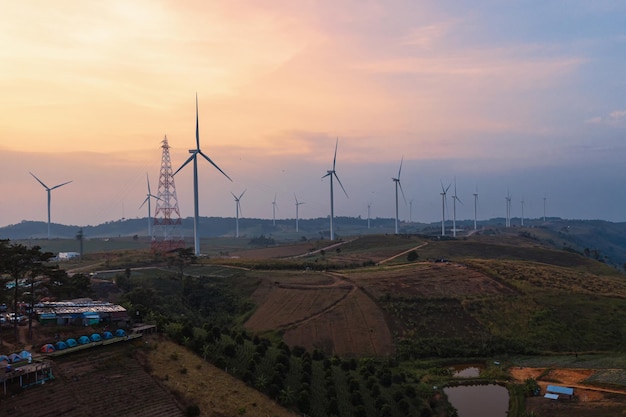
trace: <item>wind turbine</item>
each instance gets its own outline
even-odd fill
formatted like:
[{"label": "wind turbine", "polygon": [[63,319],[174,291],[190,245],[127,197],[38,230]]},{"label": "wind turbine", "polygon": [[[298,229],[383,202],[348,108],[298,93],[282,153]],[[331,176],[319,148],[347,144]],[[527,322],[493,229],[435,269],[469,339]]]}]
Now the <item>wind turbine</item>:
[{"label": "wind turbine", "polygon": [[413,199],[410,199],[409,202],[409,223],[412,223],[412,207]]},{"label": "wind turbine", "polygon": [[48,219],[47,238],[50,239],[51,214],[51,191],[58,188],[63,186],[72,182],[73,181],[68,181],[58,185],[51,187],[49,187],[46,185],[38,178],[31,172],[29,172],[45,189],[47,192],[47,211]]},{"label": "wind turbine", "polygon": [[302,204],[304,204],[304,202],[299,202],[294,192],[295,205],[296,207],[296,232],[300,231],[299,230],[299,206]]},{"label": "wind turbine", "polygon": [[505,225],[507,228],[510,227],[511,204],[511,198],[512,198],[508,189],[507,190],[507,196],[505,197],[506,205],[506,220]]},{"label": "wind turbine", "polygon": [[236,205],[236,236],[234,237],[238,238],[239,236],[239,220],[240,208],[241,208],[240,204],[240,200],[245,193],[246,191],[245,189],[238,197],[234,194],[231,192],[234,198]]},{"label": "wind turbine", "polygon": [[543,199],[544,203],[543,210],[543,221],[546,222],[546,202],[547,198],[544,193],[544,197]]},{"label": "wind turbine", "polygon": [[196,149],[189,149],[190,157],[171,175],[174,176],[191,161],[193,161],[194,196],[194,244],[195,254],[197,257],[200,253],[199,220],[199,209],[198,186],[198,177],[197,156],[200,155],[205,159],[227,178],[231,181],[233,180],[221,169],[205,154],[204,154],[200,148],[199,132],[198,113],[198,99],[196,93]]},{"label": "wind turbine", "polygon": [[150,184],[148,175],[146,172],[147,182],[147,186],[148,192],[145,199],[139,208],[141,209],[146,203],[147,201],[148,205],[148,234],[151,239],[152,239],[153,235],[152,234],[152,230],[151,225],[152,227],[151,208],[151,198],[156,198],[154,199],[162,200],[157,196],[151,194]]},{"label": "wind turbine", "polygon": [[397,178],[392,178],[395,184],[395,234],[399,234],[398,225],[398,189],[399,187],[406,205],[406,201],[401,184],[400,179],[401,170],[403,161],[403,157],[402,157]]},{"label": "wind turbine", "polygon": [[370,229],[370,216],[371,206],[371,202],[369,202],[367,206],[367,228]]},{"label": "wind turbine", "polygon": [[457,201],[461,204],[463,204],[461,200],[459,199],[457,195],[456,184],[456,178],[454,181],[454,195],[452,196],[453,200],[453,237],[456,237],[456,201]]},{"label": "wind turbine", "polygon": [[337,137],[332,170],[328,170],[326,174],[321,178],[330,177],[330,206],[331,210],[330,217],[330,240],[334,240],[334,231],[333,227],[334,211],[334,202],[333,179],[334,176],[337,180],[347,198],[349,198],[339,178],[336,173],[336,159],[338,143],[338,139]]},{"label": "wind turbine", "polygon": [[440,194],[442,197],[442,236],[445,236],[445,223],[446,215],[445,217],[446,205],[446,196],[447,192],[451,185],[451,184],[444,188],[444,186],[442,182],[441,183],[442,191]]},{"label": "wind turbine", "polygon": [[276,199],[276,195],[275,193],[274,199],[272,203],[273,211],[273,226],[275,226],[275,214],[277,207]]},{"label": "wind turbine", "polygon": [[476,192],[473,194],[474,198],[474,230],[477,230],[477,208],[478,196],[477,185],[476,188]]},{"label": "wind turbine", "polygon": [[524,207],[525,201],[524,203],[524,199],[522,196],[521,205],[521,226],[524,226]]}]

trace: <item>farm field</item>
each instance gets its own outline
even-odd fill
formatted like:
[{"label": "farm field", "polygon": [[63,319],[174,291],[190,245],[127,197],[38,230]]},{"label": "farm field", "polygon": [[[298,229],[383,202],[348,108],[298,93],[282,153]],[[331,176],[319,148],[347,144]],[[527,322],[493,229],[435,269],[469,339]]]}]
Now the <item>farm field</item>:
[{"label": "farm field", "polygon": [[484,274],[457,263],[443,262],[438,263],[430,262],[421,262],[407,265],[345,272],[345,276],[349,278],[359,286],[366,289],[374,298],[388,296],[404,298],[420,297],[429,298],[457,298],[480,295],[515,294],[514,290]]},{"label": "farm field", "polygon": [[284,330],[284,341],[292,346],[302,346],[310,350],[317,348],[329,354],[379,356],[390,354],[393,350],[392,338],[382,310],[366,295],[353,284],[337,274],[293,274],[290,280],[289,275],[282,273],[279,281],[270,281],[266,278],[252,297],[258,305],[254,313],[245,324],[246,328],[253,331],[274,330]]}]

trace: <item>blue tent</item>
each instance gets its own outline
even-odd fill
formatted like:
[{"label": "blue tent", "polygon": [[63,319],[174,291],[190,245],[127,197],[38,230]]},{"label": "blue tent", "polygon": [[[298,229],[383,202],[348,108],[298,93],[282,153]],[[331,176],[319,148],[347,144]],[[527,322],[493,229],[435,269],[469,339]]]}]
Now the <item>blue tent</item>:
[{"label": "blue tent", "polygon": [[41,347],[41,352],[44,353],[50,353],[55,351],[55,347],[51,344],[46,344]]},{"label": "blue tent", "polygon": [[9,360],[8,356],[4,355],[0,355],[0,362],[5,361],[6,361],[8,364]]},{"label": "blue tent", "polygon": [[102,339],[99,333],[93,333],[90,337],[91,341],[96,342],[101,341]]},{"label": "blue tent", "polygon": [[86,344],[90,343],[90,341],[89,337],[83,335],[78,339],[78,343],[83,345]]},{"label": "blue tent", "polygon": [[65,341],[60,341],[56,343],[56,349],[58,350],[62,350],[67,348],[68,346]]},{"label": "blue tent", "polygon": [[70,347],[74,347],[78,344],[76,340],[72,338],[68,339],[67,338],[66,342],[69,348]]},{"label": "blue tent", "polygon": [[115,336],[118,337],[123,337],[127,334],[126,333],[123,329],[117,329],[115,333]]},{"label": "blue tent", "polygon": [[9,355],[9,362],[11,363],[15,363],[21,361],[22,359],[19,354],[15,353],[13,353]]},{"label": "blue tent", "polygon": [[113,335],[111,332],[107,331],[102,334],[102,338],[106,340],[106,339],[110,339],[114,336]]},{"label": "blue tent", "polygon": [[21,359],[27,359],[32,357],[32,354],[28,351],[24,350],[18,354],[23,358]]}]

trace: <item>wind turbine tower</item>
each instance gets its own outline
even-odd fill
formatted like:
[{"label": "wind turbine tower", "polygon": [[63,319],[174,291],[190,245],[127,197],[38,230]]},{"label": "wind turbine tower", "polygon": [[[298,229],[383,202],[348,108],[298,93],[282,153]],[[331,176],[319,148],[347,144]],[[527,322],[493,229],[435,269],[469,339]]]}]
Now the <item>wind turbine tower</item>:
[{"label": "wind turbine tower", "polygon": [[275,226],[275,214],[277,207],[276,199],[276,195],[275,193],[274,199],[272,203],[273,213],[273,226]]},{"label": "wind turbine tower", "polygon": [[367,206],[367,228],[370,229],[370,223],[371,215],[370,217],[371,207],[371,201]]},{"label": "wind turbine tower", "polygon": [[162,142],[162,157],[159,178],[156,206],[153,222],[153,235],[151,247],[153,251],[160,252],[166,252],[173,249],[182,248],[185,246],[184,238],[179,234],[177,229],[182,224],[178,203],[169,150],[170,148],[166,135]]},{"label": "wind turbine tower", "polygon": [[441,222],[442,227],[442,231],[441,235],[445,237],[445,233],[446,207],[446,196],[447,192],[451,185],[451,184],[444,188],[443,183],[441,183],[442,191],[440,194],[442,197],[442,224]]},{"label": "wind turbine tower", "polygon": [[476,192],[473,194],[474,198],[474,230],[477,230],[477,209],[478,195],[477,186],[476,188]]},{"label": "wind turbine tower", "polygon": [[51,215],[51,191],[61,187],[72,182],[73,181],[68,181],[61,184],[56,185],[52,187],[49,187],[45,184],[37,177],[31,172],[28,172],[43,186],[47,193],[47,238],[50,239]]},{"label": "wind turbine tower", "polygon": [[522,196],[521,205],[521,226],[524,226],[524,207],[525,201],[524,203],[524,199]]},{"label": "wind turbine tower", "polygon": [[401,170],[403,161],[403,157],[402,157],[397,178],[392,178],[395,184],[395,234],[398,234],[399,232],[398,224],[399,220],[398,199],[398,189],[399,187],[406,205],[406,201],[401,184],[400,179]]},{"label": "wind turbine tower", "polygon": [[198,113],[198,104],[197,93],[196,96],[196,149],[189,149],[190,157],[172,174],[175,175],[190,162],[193,161],[194,198],[194,247],[196,256],[200,255],[199,217],[198,179],[198,169],[197,158],[199,154],[201,156],[206,160],[228,179],[231,181],[233,180],[207,156],[200,148]]},{"label": "wind turbine tower", "polygon": [[304,204],[304,202],[299,202],[294,192],[295,205],[296,209],[296,232],[299,232],[299,206],[302,204]]},{"label": "wind turbine tower", "polygon": [[456,231],[457,233],[456,224],[456,204],[457,200],[460,204],[463,204],[461,200],[459,199],[457,195],[456,184],[456,180],[455,178],[454,185],[454,195],[452,196],[453,200],[453,237],[456,237]]},{"label": "wind turbine tower", "polygon": [[544,201],[543,208],[543,221],[546,222],[546,204],[547,198],[544,194],[543,203]]},{"label": "wind turbine tower", "polygon": [[333,227],[334,213],[334,198],[333,181],[333,177],[336,178],[343,191],[347,198],[349,198],[345,189],[336,173],[336,159],[338,144],[338,139],[337,137],[332,169],[333,170],[327,170],[327,173],[321,178],[329,177],[330,181],[330,207],[331,211],[330,216],[330,240],[334,240],[334,231]]},{"label": "wind turbine tower", "polygon": [[506,218],[505,225],[507,228],[510,227],[511,204],[511,196],[509,192],[509,190],[507,190],[507,196],[505,197],[506,207]]},{"label": "wind turbine tower", "polygon": [[153,237],[152,232],[151,201],[152,198],[159,199],[159,197],[154,195],[151,193],[150,184],[149,178],[147,173],[146,172],[147,184],[147,189],[148,191],[145,199],[139,208],[140,210],[147,202],[148,204],[148,235],[152,241]]},{"label": "wind turbine tower", "polygon": [[238,197],[234,194],[231,192],[234,198],[236,205],[236,238],[239,238],[239,216],[241,207],[240,204],[240,200],[245,193],[246,191],[245,189]]}]

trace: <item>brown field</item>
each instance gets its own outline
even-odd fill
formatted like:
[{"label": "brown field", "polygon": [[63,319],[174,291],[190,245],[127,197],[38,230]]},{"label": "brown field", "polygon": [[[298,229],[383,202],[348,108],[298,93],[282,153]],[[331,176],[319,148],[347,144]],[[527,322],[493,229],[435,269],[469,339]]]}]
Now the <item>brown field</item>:
[{"label": "brown field", "polygon": [[384,356],[393,353],[393,345],[391,333],[385,321],[382,311],[367,295],[355,288],[348,296],[335,306],[319,315],[286,330],[283,337],[287,344],[302,346],[310,350],[316,348],[331,354],[350,356]]},{"label": "brown field", "polygon": [[318,348],[330,354],[351,355],[387,355],[393,351],[392,337],[382,311],[373,301],[354,285],[337,274],[293,274],[291,279],[284,273],[279,276],[281,281],[271,281],[266,278],[253,296],[258,305],[257,309],[244,326],[254,331],[274,329],[284,331],[283,337],[286,343],[311,349]]},{"label": "brown field", "polygon": [[600,388],[585,384],[585,380],[597,371],[589,369],[552,369],[548,370],[544,368],[511,368],[509,372],[515,381],[521,383],[528,378],[536,379],[544,394],[548,384],[552,384],[565,386],[574,388],[575,397],[571,400],[565,399],[553,400],[547,399],[542,396],[527,398],[526,403],[526,410],[535,412],[539,416],[562,417],[574,417],[578,416],[593,417],[611,417],[624,414],[626,410],[626,389],[618,389]]},{"label": "brown field", "polygon": [[492,278],[458,263],[445,263],[422,262],[406,266],[375,269],[346,274],[345,275],[361,287],[365,288],[373,297],[377,298],[389,295],[393,297],[410,298],[414,297],[435,298],[445,297],[450,298],[462,297],[474,295],[513,294],[515,291]]}]

